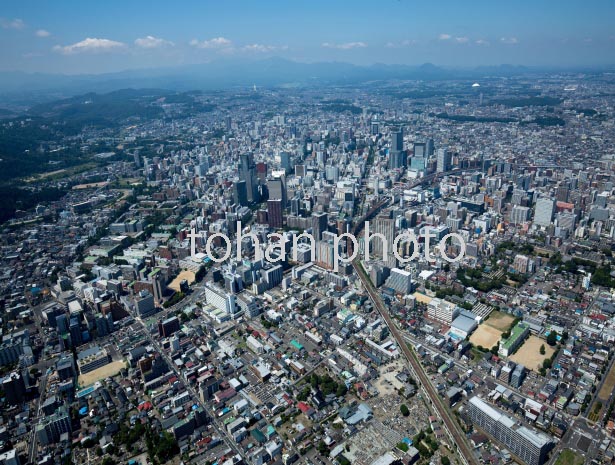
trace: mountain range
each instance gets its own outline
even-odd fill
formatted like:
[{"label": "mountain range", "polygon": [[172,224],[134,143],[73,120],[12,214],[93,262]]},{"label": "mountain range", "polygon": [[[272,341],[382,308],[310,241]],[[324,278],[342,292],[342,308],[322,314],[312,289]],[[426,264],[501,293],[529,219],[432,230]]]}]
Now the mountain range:
[{"label": "mountain range", "polygon": [[[161,68],[130,70],[115,73],[71,75],[16,72],[0,72],[0,103],[8,103],[28,105],[87,92],[108,92],[125,88],[161,88],[181,91],[190,90],[212,90],[237,87],[294,85],[294,86],[351,85],[377,80],[423,80],[474,79],[499,76],[504,77],[547,72],[551,70],[509,65],[505,65],[464,69],[445,68],[428,63],[419,66],[379,64],[363,66],[340,62],[303,63],[274,57],[262,60],[243,62],[221,60],[200,64]],[[578,70],[568,71],[599,72],[604,70]]]}]

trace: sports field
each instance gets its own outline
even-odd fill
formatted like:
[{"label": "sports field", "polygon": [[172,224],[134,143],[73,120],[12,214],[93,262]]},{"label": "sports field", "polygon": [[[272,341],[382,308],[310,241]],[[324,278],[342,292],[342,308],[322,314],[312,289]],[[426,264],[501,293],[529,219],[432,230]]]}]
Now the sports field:
[{"label": "sports field", "polygon": [[488,319],[483,323],[502,332],[508,331],[514,320],[514,316],[498,311],[492,311]]},{"label": "sports field", "polygon": [[485,323],[480,325],[470,337],[470,342],[476,347],[481,346],[486,349],[490,349],[494,346],[498,344],[502,333],[502,331],[490,326]]},{"label": "sports field", "polygon": [[88,386],[106,378],[114,376],[120,372],[120,370],[126,366],[125,362],[121,361],[115,361],[102,367],[85,374],[79,375],[78,382],[79,386]]},{"label": "sports field", "polygon": [[189,285],[195,281],[195,275],[192,271],[182,270],[178,275],[168,286],[169,288],[175,290],[173,291],[180,292],[180,284],[183,279],[186,279]]},{"label": "sports field", "polygon": [[[532,370],[537,371],[541,368],[544,360],[550,358],[555,351],[553,347],[549,346],[545,341],[533,335],[530,335],[516,353],[508,357],[511,360],[518,364],[521,364],[527,368]],[[543,344],[545,348],[545,355],[540,355],[540,348]]]}]

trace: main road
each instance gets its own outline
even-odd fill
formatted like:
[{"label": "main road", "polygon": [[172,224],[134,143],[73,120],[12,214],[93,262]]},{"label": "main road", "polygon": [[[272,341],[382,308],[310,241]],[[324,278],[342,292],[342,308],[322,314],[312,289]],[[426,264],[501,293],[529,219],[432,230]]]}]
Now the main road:
[{"label": "main road", "polygon": [[452,416],[448,408],[444,406],[436,390],[430,381],[422,366],[403,338],[396,326],[378,293],[365,272],[359,260],[355,258],[352,262],[352,264],[376,309],[380,314],[415,374],[418,378],[431,402],[444,424],[460,455],[467,465],[479,465],[471,447],[467,442],[464,434],[460,427]]}]

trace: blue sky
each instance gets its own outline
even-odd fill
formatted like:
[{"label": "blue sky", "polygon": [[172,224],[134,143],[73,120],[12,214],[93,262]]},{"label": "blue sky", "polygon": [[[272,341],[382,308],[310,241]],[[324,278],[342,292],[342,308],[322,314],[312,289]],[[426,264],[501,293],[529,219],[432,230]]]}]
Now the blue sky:
[{"label": "blue sky", "polygon": [[4,1],[0,11],[0,71],[15,70],[62,73],[96,73],[207,62],[215,59],[246,60],[277,56],[304,62],[341,61],[363,65],[377,63],[418,64],[429,62],[444,66],[467,67],[507,63],[537,66],[615,65],[615,1],[469,1],[360,0],[348,1],[293,0],[279,1],[254,0],[182,1],[23,1]]}]

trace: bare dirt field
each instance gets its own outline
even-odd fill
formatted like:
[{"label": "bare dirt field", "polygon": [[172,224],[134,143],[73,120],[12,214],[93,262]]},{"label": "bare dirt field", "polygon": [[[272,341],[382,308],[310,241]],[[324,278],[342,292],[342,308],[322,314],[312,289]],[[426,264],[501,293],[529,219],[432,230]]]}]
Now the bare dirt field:
[{"label": "bare dirt field", "polygon": [[115,361],[102,367],[85,374],[80,375],[78,380],[79,386],[87,386],[104,379],[110,377],[115,376],[120,370],[126,366],[123,361]]},{"label": "bare dirt field", "polygon": [[480,325],[470,337],[470,342],[475,346],[482,346],[483,348],[490,349],[498,343],[500,339],[502,331],[485,323]]},{"label": "bare dirt field", "polygon": [[192,284],[195,280],[195,275],[192,271],[184,270],[178,274],[178,276],[167,286],[177,292],[181,291],[180,290],[180,282],[184,279],[188,280],[188,284]]},{"label": "bare dirt field", "polygon": [[109,182],[105,181],[101,182],[93,183],[82,184],[76,185],[72,187],[73,190],[77,190],[88,189],[94,188],[103,187],[109,184]]},{"label": "bare dirt field", "polygon": [[488,318],[484,323],[485,324],[499,330],[503,332],[507,331],[510,327],[514,320],[514,316],[497,311],[493,311]]},{"label": "bare dirt field", "polygon": [[[517,352],[508,358],[516,363],[521,364],[527,368],[536,371],[540,369],[544,360],[551,357],[555,350],[554,348],[550,346],[543,340],[531,334]],[[545,348],[545,355],[540,355],[540,347],[544,344]]]}]

